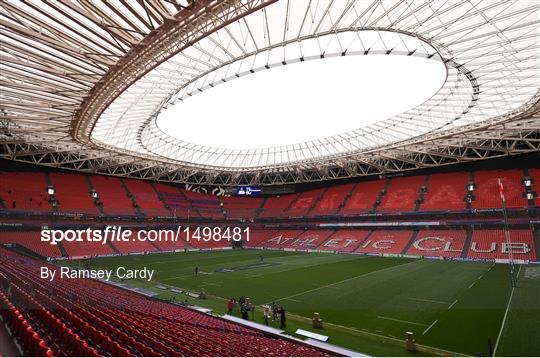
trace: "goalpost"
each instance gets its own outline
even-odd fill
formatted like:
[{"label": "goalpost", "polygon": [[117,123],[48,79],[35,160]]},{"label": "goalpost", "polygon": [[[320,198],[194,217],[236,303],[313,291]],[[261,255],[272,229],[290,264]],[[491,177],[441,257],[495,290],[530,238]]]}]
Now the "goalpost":
[{"label": "goalpost", "polygon": [[512,250],[510,233],[508,221],[508,215],[506,207],[506,203],[504,193],[504,187],[500,178],[498,178],[498,182],[499,186],[500,196],[502,204],[502,208],[504,220],[504,228],[505,236],[507,244],[509,261],[510,265],[510,279],[511,285],[514,289],[517,285],[517,278],[515,273],[515,269]]}]

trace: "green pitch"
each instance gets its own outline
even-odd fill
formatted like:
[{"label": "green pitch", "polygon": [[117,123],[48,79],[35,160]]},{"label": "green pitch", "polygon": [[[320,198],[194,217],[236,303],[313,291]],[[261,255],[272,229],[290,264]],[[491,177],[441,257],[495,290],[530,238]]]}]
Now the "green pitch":
[{"label": "green pitch", "polygon": [[[229,250],[212,252],[197,252],[93,259],[90,266],[114,268],[121,266],[138,269],[144,266],[156,270],[153,282],[133,281],[127,283],[155,291],[164,299],[184,300],[185,296],[155,287],[161,284],[197,292],[204,288],[210,297],[205,300],[189,298],[189,303],[214,309],[214,313],[225,314],[227,298],[250,297],[257,306],[274,301],[286,308],[288,314],[287,331],[293,333],[298,327],[330,336],[329,342],[372,355],[410,355],[404,348],[404,332],[413,331],[421,351],[417,355],[489,355],[489,342],[498,355],[536,356],[540,351],[540,266],[520,266],[518,286],[509,301],[512,290],[509,283],[509,266],[489,263],[475,263],[326,254],[247,250]],[[311,328],[310,320],[314,312],[320,312],[325,326],[323,330]],[[255,314],[255,321],[262,322],[262,311]],[[195,266],[199,266],[199,276],[194,275]]]}]

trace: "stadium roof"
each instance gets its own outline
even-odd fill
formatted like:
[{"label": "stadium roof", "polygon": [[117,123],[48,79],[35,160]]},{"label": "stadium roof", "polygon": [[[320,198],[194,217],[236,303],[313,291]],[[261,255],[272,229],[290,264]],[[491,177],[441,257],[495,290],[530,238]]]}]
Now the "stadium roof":
[{"label": "stadium roof", "polygon": [[[539,150],[540,8],[538,1],[458,1],[250,0],[196,1],[154,0],[87,2],[40,2],[7,0],[0,3],[1,28],[0,107],[2,157],[45,165],[99,173],[179,182],[230,185],[241,184],[277,184],[396,172]],[[444,84],[424,102],[390,117],[361,123],[359,127],[322,137],[309,138],[303,142],[256,148],[216,147],[183,139],[181,132],[172,134],[160,129],[158,117],[169,108],[181,109],[196,97],[208,96],[221,85],[232,88],[246,77],[255,78],[259,72],[277,73],[283,66],[308,66],[315,62],[325,65],[344,57],[355,61],[364,56],[384,56],[415,59],[440,65],[446,71]],[[249,109],[240,96],[232,106]]]}]

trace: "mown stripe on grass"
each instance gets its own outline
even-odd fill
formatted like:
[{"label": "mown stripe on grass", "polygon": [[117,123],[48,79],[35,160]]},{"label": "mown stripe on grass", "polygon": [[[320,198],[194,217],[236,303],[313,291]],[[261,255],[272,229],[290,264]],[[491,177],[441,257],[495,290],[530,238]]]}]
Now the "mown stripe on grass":
[{"label": "mown stripe on grass", "polygon": [[[337,285],[353,280],[371,275],[372,274],[379,273],[387,270],[405,266],[411,264],[416,263],[419,261],[417,260],[406,263],[395,265],[378,270],[372,271],[356,276],[345,279],[340,281],[325,285],[317,287],[316,288],[304,291],[288,296],[282,298],[279,300],[284,300],[303,295],[305,294],[323,289]],[[270,302],[264,303],[269,304]]]}]

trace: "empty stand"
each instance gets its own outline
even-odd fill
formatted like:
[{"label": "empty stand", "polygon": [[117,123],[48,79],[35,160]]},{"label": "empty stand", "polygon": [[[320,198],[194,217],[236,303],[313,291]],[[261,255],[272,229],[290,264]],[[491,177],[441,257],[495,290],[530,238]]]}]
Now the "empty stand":
[{"label": "empty stand", "polygon": [[228,218],[235,219],[252,219],[256,217],[264,199],[260,198],[231,197],[224,197],[220,200],[222,200]]},{"label": "empty stand", "polygon": [[77,174],[50,173],[50,178],[51,182],[55,189],[55,196],[59,203],[58,208],[59,212],[71,213],[69,212],[92,214],[99,214],[99,212],[95,206],[94,201],[90,193],[90,189],[88,185],[86,176]]},{"label": "empty stand", "polygon": [[269,236],[261,243],[263,247],[267,248],[276,249],[284,249],[290,247],[295,240],[305,231],[303,230],[279,230],[281,231],[274,232]]},{"label": "empty stand", "polygon": [[385,187],[387,183],[387,180],[378,180],[366,182],[358,183],[353,190],[350,196],[346,201],[342,210],[341,213],[347,215],[351,214],[366,213],[370,211],[373,208],[380,193]]},{"label": "empty stand", "polygon": [[132,195],[140,210],[145,214],[151,216],[169,216],[171,215],[169,210],[165,208],[164,203],[159,198],[157,194],[154,190],[150,182],[141,180],[124,179],[124,182],[129,191]]},{"label": "empty stand", "polygon": [[352,252],[363,242],[370,232],[369,230],[338,230],[333,234],[322,244],[316,249],[320,250],[342,252]]},{"label": "empty stand", "polygon": [[292,202],[287,211],[286,215],[290,217],[301,217],[306,215],[314,206],[325,190],[323,189],[317,189],[303,192]]},{"label": "empty stand", "polygon": [[108,243],[104,244],[100,242],[94,242],[84,240],[86,241],[75,242],[63,241],[62,245],[65,250],[70,258],[86,258],[99,256],[116,254],[112,248]]},{"label": "empty stand", "polygon": [[411,176],[409,177],[402,177],[392,178],[385,194],[378,209],[380,211],[413,211],[416,205],[416,201],[419,196],[419,193],[425,179],[425,176]]},{"label": "empty stand", "polygon": [[50,243],[41,241],[41,235],[40,231],[0,231],[0,243],[4,244],[11,243],[15,243],[24,247],[36,253],[45,257],[54,258],[61,257],[62,255],[60,250],[57,245],[51,245]]},{"label": "empty stand", "polygon": [[499,177],[504,187],[504,194],[506,202],[506,206],[509,208],[526,207],[528,203],[526,199],[523,197],[524,189],[522,182],[523,174],[523,170],[501,170],[497,171],[480,171],[475,173],[475,180],[476,188],[474,193],[475,199],[472,204],[472,208],[501,208],[502,206],[499,190]]},{"label": "empty stand", "polygon": [[356,252],[372,254],[401,254],[411,239],[413,234],[413,230],[376,230],[357,248]]},{"label": "empty stand", "polygon": [[454,209],[455,210],[463,210],[466,206],[464,199],[466,195],[466,187],[469,180],[469,173],[465,172],[459,172],[455,173],[434,174],[429,177],[427,184],[427,191],[424,196],[424,201],[420,207],[420,210],[430,211]]},{"label": "empty stand", "polygon": [[48,203],[49,196],[47,193],[47,183],[44,173],[22,172],[0,172],[0,196],[4,202],[6,209],[22,211],[22,210],[31,211],[51,212],[52,208]]},{"label": "empty stand", "polygon": [[286,195],[267,198],[260,214],[259,217],[284,217],[286,211],[290,206],[297,198],[300,194],[289,194],[291,195]]},{"label": "empty stand", "polygon": [[134,215],[135,213],[132,202],[128,196],[126,191],[120,179],[111,177],[91,175],[90,178],[92,184],[99,196],[99,200],[103,203],[103,212],[107,214],[113,214]]},{"label": "empty stand", "polygon": [[463,251],[467,234],[466,230],[420,230],[406,253],[410,255],[432,256],[447,257],[460,257]]},{"label": "empty stand", "polygon": [[477,259],[509,259],[511,252],[513,259],[528,260],[536,260],[536,255],[533,235],[530,230],[518,230],[514,229],[510,231],[510,239],[507,240],[504,230],[473,230],[471,245],[469,249],[467,257]]},{"label": "empty stand", "polygon": [[219,219],[224,219],[223,208],[220,201],[218,197],[214,195],[199,193],[187,190],[183,191],[184,195],[188,198],[192,207],[195,207],[200,216],[204,218]]},{"label": "empty stand", "polygon": [[158,251],[158,248],[149,241],[144,239],[146,238],[145,234],[141,233],[139,238],[139,233],[135,230],[131,230],[131,235],[127,236],[127,241],[109,241],[117,250],[123,254],[141,253]]},{"label": "empty stand", "polygon": [[[261,332],[220,319],[181,307],[145,298],[139,295],[94,280],[78,279],[56,279],[47,283],[39,279],[39,268],[43,263],[17,255],[0,248],[0,305],[2,317],[7,317],[18,344],[24,348],[24,353],[42,356],[250,356],[325,356],[325,352],[313,349],[300,343],[266,336]],[[40,332],[40,335],[29,335],[24,332]],[[5,298],[10,291],[10,299]]]},{"label": "empty stand", "polygon": [[313,208],[308,215],[313,216],[332,215],[337,213],[340,209],[346,197],[350,194],[354,184],[347,184],[345,185],[339,185],[328,188],[317,202]]}]

